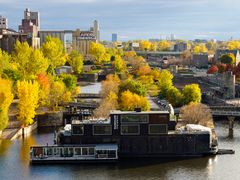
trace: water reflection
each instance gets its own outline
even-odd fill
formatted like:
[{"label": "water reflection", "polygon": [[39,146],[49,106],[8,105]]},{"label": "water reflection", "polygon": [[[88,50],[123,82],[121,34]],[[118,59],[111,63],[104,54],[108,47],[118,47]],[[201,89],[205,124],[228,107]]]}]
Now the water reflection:
[{"label": "water reflection", "polygon": [[0,139],[0,156],[6,156],[6,155],[9,151],[10,147],[11,149],[12,142],[8,140],[6,140]]},{"label": "water reflection", "polygon": [[29,162],[29,155],[30,147],[34,145],[38,145],[37,144],[36,140],[34,136],[28,136],[21,140],[21,143],[19,152],[19,156],[20,162],[24,164],[28,164]]},{"label": "water reflection", "polygon": [[240,154],[238,150],[240,149],[240,124],[237,122],[235,123],[234,136],[233,140],[228,138],[228,126],[224,123],[218,122],[216,125],[216,131],[219,138],[219,144],[220,148],[232,148],[236,151],[236,155],[227,155],[190,159],[143,159],[145,160],[134,159],[126,160],[116,164],[94,164],[90,165],[82,164],[69,165],[65,164],[59,165],[37,165],[33,166],[29,165],[29,146],[38,144],[45,145],[48,143],[49,145],[53,144],[53,137],[52,130],[49,134],[46,130],[43,134],[39,132],[27,138],[18,140],[13,142],[0,140],[0,179],[81,179],[135,179],[139,180],[144,179],[210,179],[238,179],[240,172],[240,168],[238,168],[240,161]]}]

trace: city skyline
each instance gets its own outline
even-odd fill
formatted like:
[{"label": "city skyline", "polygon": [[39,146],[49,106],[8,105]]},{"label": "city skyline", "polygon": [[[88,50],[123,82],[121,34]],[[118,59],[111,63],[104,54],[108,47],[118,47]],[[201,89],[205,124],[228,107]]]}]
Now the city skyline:
[{"label": "city skyline", "polygon": [[237,0],[232,0],[228,1],[224,0],[184,0],[180,2],[176,0],[171,0],[167,2],[160,0],[153,0],[149,2],[146,0],[115,0],[111,1],[95,0],[72,0],[65,2],[62,0],[53,0],[49,2],[45,0],[34,2],[27,0],[23,1],[17,0],[0,0],[0,14],[8,18],[9,27],[17,30],[22,18],[24,9],[29,8],[32,10],[40,12],[41,20],[41,30],[71,29],[88,29],[91,22],[96,19],[100,22],[101,40],[111,40],[111,34],[116,32],[119,36],[120,40],[124,41],[132,39],[138,39],[165,38],[174,33],[178,39],[210,39],[227,40],[231,38],[240,39],[240,33],[237,31],[238,27],[237,22],[240,14],[237,9],[240,4]]}]

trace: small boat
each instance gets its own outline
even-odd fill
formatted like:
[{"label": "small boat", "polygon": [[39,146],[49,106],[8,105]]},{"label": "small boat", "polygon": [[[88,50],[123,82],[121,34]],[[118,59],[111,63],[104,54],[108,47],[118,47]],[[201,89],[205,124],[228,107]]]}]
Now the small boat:
[{"label": "small boat", "polygon": [[85,162],[83,163],[90,162],[116,162],[118,159],[118,153],[117,155],[118,148],[117,144],[93,144],[91,145],[87,144],[89,145],[63,146],[32,146],[30,149],[30,159],[32,164],[41,163],[78,163]]}]

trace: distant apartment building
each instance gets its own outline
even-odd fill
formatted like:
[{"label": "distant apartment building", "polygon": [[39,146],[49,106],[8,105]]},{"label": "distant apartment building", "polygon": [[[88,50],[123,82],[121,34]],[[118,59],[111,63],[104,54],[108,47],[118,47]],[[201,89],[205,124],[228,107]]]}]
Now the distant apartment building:
[{"label": "distant apartment building", "polygon": [[115,33],[113,33],[112,36],[112,42],[117,42],[118,40],[118,35]]},{"label": "distant apartment building", "polygon": [[198,68],[208,68],[209,58],[208,54],[193,54],[192,59],[192,65]]},{"label": "distant apartment building", "polygon": [[73,50],[77,51],[85,56],[89,55],[90,46],[91,42],[97,42],[97,39],[94,32],[92,31],[80,31],[80,29],[77,29],[77,30],[73,32],[72,37],[72,46]]},{"label": "distant apartment building", "polygon": [[11,29],[0,29],[0,49],[9,53],[13,53],[12,52],[14,49],[15,44],[17,41],[24,42],[28,42],[30,45],[32,39],[27,36],[29,35],[21,33],[15,31]]},{"label": "distant apartment building", "polygon": [[39,12],[33,12],[28,9],[27,8],[24,12],[24,19],[22,19],[22,22],[20,26],[19,24],[19,32],[28,35],[28,37],[32,39],[32,43],[31,41],[30,44],[33,48],[39,48],[40,46],[40,38],[38,37],[38,33],[40,29],[40,16]]},{"label": "distant apartment building", "polygon": [[8,29],[8,22],[7,18],[4,17],[0,15],[0,29]]},{"label": "distant apartment building", "polygon": [[174,46],[174,51],[179,52],[181,52],[189,49],[188,44],[184,42],[178,42],[180,43],[176,43]]},{"label": "distant apartment building", "polygon": [[225,54],[230,54],[230,53],[234,55],[236,59],[236,66],[240,61],[240,54],[239,50],[234,50],[222,49],[218,49],[215,54],[214,59],[217,63],[218,62],[220,57]]}]

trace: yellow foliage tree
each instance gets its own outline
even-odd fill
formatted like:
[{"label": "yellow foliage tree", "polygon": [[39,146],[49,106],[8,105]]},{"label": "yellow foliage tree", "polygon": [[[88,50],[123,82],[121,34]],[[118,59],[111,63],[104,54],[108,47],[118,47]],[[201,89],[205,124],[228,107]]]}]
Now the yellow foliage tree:
[{"label": "yellow foliage tree", "polygon": [[99,117],[103,118],[107,118],[109,115],[111,110],[116,110],[118,107],[118,97],[115,93],[111,91],[106,98],[105,98],[101,101],[100,105],[94,112],[94,117],[101,118]]},{"label": "yellow foliage tree", "polygon": [[66,90],[64,83],[61,81],[55,81],[51,83],[50,90],[49,101],[50,99],[50,105],[53,110],[58,110],[59,105],[63,100],[64,95],[66,98],[65,93],[65,88]]},{"label": "yellow foliage tree", "polygon": [[35,111],[38,106],[39,94],[39,84],[35,81],[33,82],[27,81],[23,80],[25,81],[18,81],[17,84],[17,92],[19,100],[18,109],[19,111],[17,119],[21,122],[23,127],[25,127],[33,123],[34,122],[33,118],[35,117],[36,113],[36,111]]},{"label": "yellow foliage tree", "polygon": [[193,50],[195,54],[203,53],[207,53],[208,51],[208,50],[205,45],[206,44],[201,44],[203,43],[196,45]]},{"label": "yellow foliage tree", "polygon": [[116,55],[115,57],[114,66],[115,72],[118,73],[124,72],[126,69],[126,65],[122,58],[120,57],[122,56]]},{"label": "yellow foliage tree", "polygon": [[148,41],[146,40],[142,40],[144,41],[140,41],[140,47],[142,51],[148,51],[150,49],[151,45],[152,44]]},{"label": "yellow foliage tree", "polygon": [[69,60],[67,60],[72,67],[74,72],[77,74],[80,74],[82,72],[83,66],[83,56],[76,51],[73,51],[69,54],[68,59]]},{"label": "yellow foliage tree", "polygon": [[172,45],[172,43],[168,41],[164,40],[165,41],[160,41],[158,44],[158,50],[162,51],[166,51],[170,50],[170,48]]},{"label": "yellow foliage tree", "polygon": [[234,41],[229,41],[227,44],[227,48],[231,50],[240,49],[240,40],[232,40]]},{"label": "yellow foliage tree", "polygon": [[118,94],[119,90],[120,80],[117,75],[110,74],[109,76],[108,74],[105,81],[102,81],[102,86],[101,93],[104,98],[108,96],[110,93],[111,92],[116,93],[114,94]]},{"label": "yellow foliage tree", "polygon": [[17,41],[13,55],[13,61],[16,65],[17,63],[17,68],[21,75],[23,79],[30,79],[40,73],[46,72],[47,69],[49,65],[48,60],[44,57],[42,52],[38,49],[35,50],[30,47],[29,47],[28,43],[24,42],[25,43],[19,43],[21,42]]},{"label": "yellow foliage tree", "polygon": [[47,35],[45,42],[42,46],[42,51],[45,57],[49,60],[49,64],[50,64],[52,68],[57,68],[55,67],[60,66],[64,65],[67,59],[67,57],[65,53],[65,50],[63,44],[60,39],[48,36]]},{"label": "yellow foliage tree", "polygon": [[131,92],[132,91],[126,90],[128,91],[124,91],[121,95],[120,100],[120,106],[121,110],[127,110],[132,111],[136,108],[140,108],[144,111],[146,111],[150,109],[150,105],[146,97],[142,96],[140,96]]},{"label": "yellow foliage tree", "polygon": [[8,123],[8,113],[9,107],[11,104],[13,100],[12,88],[12,84],[11,81],[0,78],[0,131],[6,128]]},{"label": "yellow foliage tree", "polygon": [[151,71],[151,69],[149,65],[147,64],[143,66],[138,67],[140,68],[138,69],[136,74],[139,76],[148,75]]},{"label": "yellow foliage tree", "polygon": [[94,58],[96,62],[96,64],[101,64],[104,60],[106,52],[106,51],[105,47],[101,44],[100,43],[96,43],[92,42],[90,45],[90,49],[89,52]]},{"label": "yellow foliage tree", "polygon": [[8,53],[4,52],[0,49],[0,78],[2,74],[4,69],[7,69],[10,65],[10,63],[11,57]]}]

